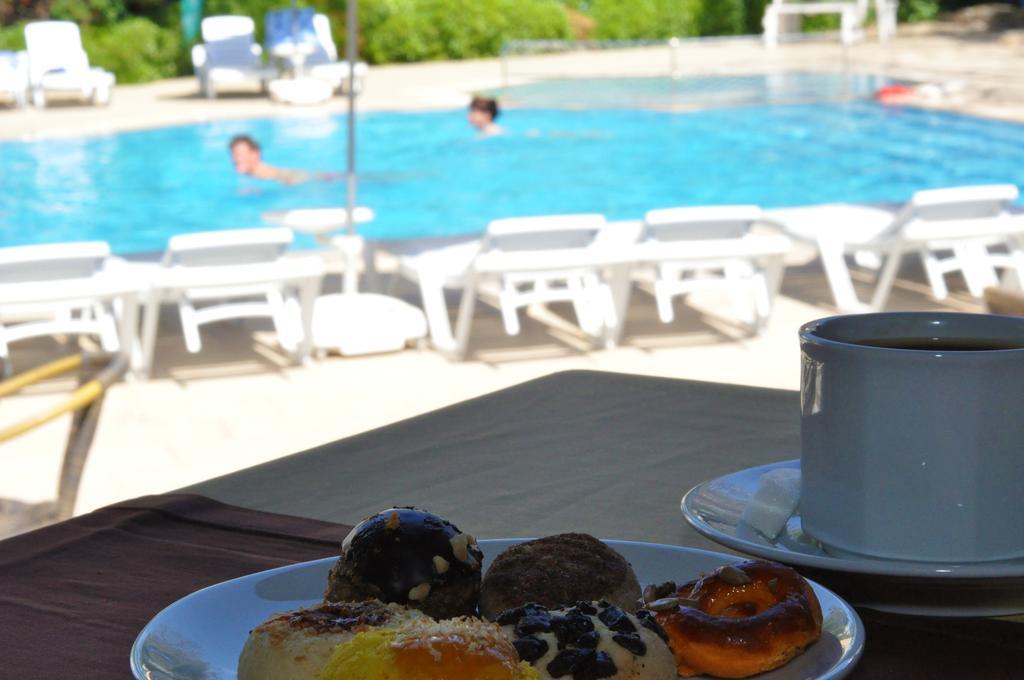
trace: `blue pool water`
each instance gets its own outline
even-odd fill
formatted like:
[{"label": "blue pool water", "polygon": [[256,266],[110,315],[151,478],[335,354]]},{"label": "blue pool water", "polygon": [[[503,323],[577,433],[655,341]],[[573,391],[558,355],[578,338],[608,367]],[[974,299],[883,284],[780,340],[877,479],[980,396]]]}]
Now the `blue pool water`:
[{"label": "blue pool water", "polygon": [[[361,229],[367,237],[388,239],[477,232],[493,218],[517,215],[598,211],[613,219],[638,218],[648,209],[680,205],[754,203],[770,207],[837,201],[903,201],[916,189],[975,183],[1010,182],[1024,187],[1024,126],[861,101],[737,106],[696,111],[518,109],[507,111],[501,121],[509,134],[477,140],[459,111],[419,113],[370,113],[359,118],[360,204],[374,207],[379,218]],[[235,176],[226,146],[231,136],[244,131],[263,142],[265,159],[280,166],[332,171],[345,169],[345,117],[304,115],[282,119],[212,123],[82,138],[0,143],[0,246],[77,239],[105,239],[121,253],[163,250],[169,235],[191,231],[260,225],[263,211],[344,204],[344,182],[319,182],[290,188]]]}]

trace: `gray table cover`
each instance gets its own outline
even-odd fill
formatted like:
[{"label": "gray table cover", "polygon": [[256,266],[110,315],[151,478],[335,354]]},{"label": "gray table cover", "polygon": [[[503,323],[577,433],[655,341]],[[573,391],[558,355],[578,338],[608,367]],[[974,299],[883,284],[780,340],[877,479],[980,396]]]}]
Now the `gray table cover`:
[{"label": "gray table cover", "polygon": [[601,372],[571,371],[552,375],[184,489],[247,508],[348,523],[393,505],[414,505],[439,513],[480,538],[537,536],[579,530],[604,538],[639,540],[724,550],[689,528],[678,510],[681,495],[698,483],[742,468],[799,457],[799,395],[794,392]]}]

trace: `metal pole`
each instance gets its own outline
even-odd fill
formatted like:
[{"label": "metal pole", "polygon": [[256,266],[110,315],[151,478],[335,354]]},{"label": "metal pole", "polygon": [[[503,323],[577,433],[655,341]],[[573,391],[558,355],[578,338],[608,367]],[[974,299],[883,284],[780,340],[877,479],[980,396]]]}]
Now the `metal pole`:
[{"label": "metal pole", "polygon": [[357,24],[358,20],[358,0],[347,0],[346,7],[346,27],[347,31],[346,46],[347,59],[350,69],[348,88],[348,121],[347,172],[346,176],[347,190],[347,230],[350,235],[355,233],[355,223],[354,216],[357,198],[356,159],[356,98],[355,71],[358,55],[358,48],[357,44],[358,32]]}]

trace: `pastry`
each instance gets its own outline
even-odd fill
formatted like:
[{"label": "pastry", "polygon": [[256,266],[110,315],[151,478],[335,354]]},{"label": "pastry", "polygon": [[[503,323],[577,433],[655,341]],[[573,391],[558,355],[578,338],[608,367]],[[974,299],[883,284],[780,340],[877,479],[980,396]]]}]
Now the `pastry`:
[{"label": "pastry", "polygon": [[336,646],[367,630],[388,629],[399,626],[404,622],[428,619],[422,613],[396,605],[386,605],[376,600],[359,603],[335,603],[276,615],[251,631],[240,655],[237,674],[238,680],[312,680],[320,678],[320,672],[330,658]]},{"label": "pastry", "polygon": [[823,618],[820,605],[810,585],[792,569],[781,564],[759,561],[747,561],[719,568],[713,573],[684,585],[671,596],[646,603],[669,636],[669,643],[676,657],[678,674],[684,677],[701,674],[727,678],[741,678],[775,669],[787,663],[820,638]]},{"label": "pastry", "polygon": [[538,680],[538,675],[530,665],[521,661],[515,648],[496,625],[473,618],[457,618],[443,621],[417,620],[397,628],[375,629],[360,634],[338,646],[320,676],[320,680]]},{"label": "pastry", "polygon": [[572,604],[576,602],[604,600],[627,611],[636,611],[640,597],[640,587],[633,569],[622,556],[594,537],[578,533],[566,533],[547,537],[514,545],[497,556],[484,577],[480,600],[480,614],[492,620],[499,612],[533,602],[549,608]]},{"label": "pastry", "polygon": [[343,541],[341,555],[329,574],[325,599],[330,602],[357,601],[371,598],[410,606],[438,619],[475,614],[480,591],[482,553],[471,535],[463,533],[449,521],[425,511],[409,507],[387,509],[360,522]]},{"label": "pastry", "polygon": [[664,633],[647,611],[636,617],[607,602],[580,602],[570,608],[552,609],[530,604],[503,612],[496,618],[517,649],[521,658],[534,666],[542,680],[553,678],[570,678],[574,680],[590,680],[594,678],[608,678],[622,680],[676,680],[676,664]]}]

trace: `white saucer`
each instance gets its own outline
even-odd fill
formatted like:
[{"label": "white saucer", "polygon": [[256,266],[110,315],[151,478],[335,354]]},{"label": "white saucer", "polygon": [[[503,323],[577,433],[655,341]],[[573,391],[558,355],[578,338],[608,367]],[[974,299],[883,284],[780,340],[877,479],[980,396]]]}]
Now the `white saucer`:
[{"label": "white saucer", "polygon": [[697,531],[712,540],[741,552],[792,565],[819,570],[813,577],[831,587],[855,604],[882,610],[928,616],[1002,616],[1024,613],[1024,559],[954,564],[890,560],[846,555],[839,557],[827,554],[815,540],[802,532],[799,510],[791,517],[782,533],[775,540],[769,540],[742,521],[741,517],[763,474],[778,468],[800,468],[798,459],[742,470],[698,485],[685,494],[681,502],[682,514]]}]

